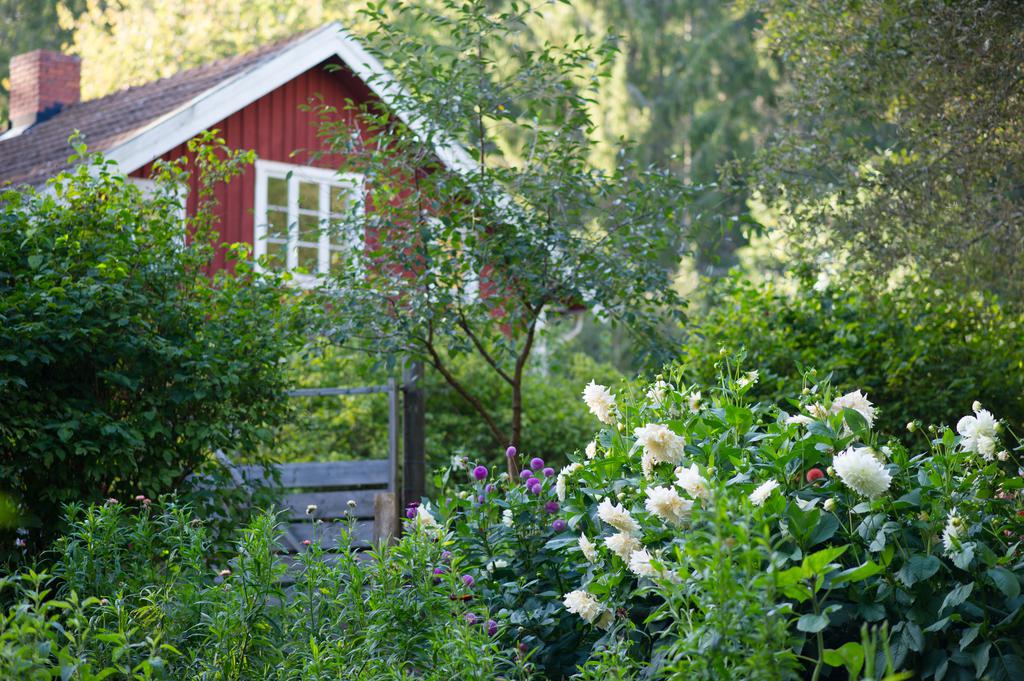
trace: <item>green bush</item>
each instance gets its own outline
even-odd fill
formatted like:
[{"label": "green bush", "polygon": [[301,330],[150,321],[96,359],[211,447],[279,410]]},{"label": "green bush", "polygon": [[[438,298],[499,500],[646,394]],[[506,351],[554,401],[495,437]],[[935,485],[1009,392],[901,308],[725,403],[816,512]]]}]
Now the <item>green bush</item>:
[{"label": "green bush", "polygon": [[44,192],[5,190],[0,198],[0,442],[0,483],[20,504],[19,526],[29,529],[28,550],[39,550],[60,527],[60,511],[64,503],[157,494],[177,486],[218,448],[253,450],[287,414],[281,360],[300,339],[298,306],[289,305],[278,280],[258,274],[239,257],[232,270],[209,274],[214,234],[207,191],[213,182],[226,181],[247,157],[222,150],[209,136],[191,146],[204,187],[186,246],[175,190],[184,168],[167,166],[156,197],[146,198],[99,157],[83,157],[83,164],[51,181]]},{"label": "green bush", "polygon": [[[68,534],[59,541],[51,578],[26,571],[1,579],[2,596],[11,604],[0,613],[0,679],[29,679],[127,679],[310,680],[315,679],[424,680],[527,678],[522,665],[498,650],[482,606],[466,598],[474,592],[461,578],[458,561],[447,562],[432,532],[411,532],[394,546],[382,546],[367,557],[351,550],[343,536],[341,552],[328,561],[316,543],[294,558],[290,585],[281,581],[287,568],[274,552],[279,540],[278,520],[271,514],[260,514],[240,530],[231,560],[220,569],[208,567],[205,554],[210,547],[207,526],[186,506],[170,501],[128,507],[118,503],[71,509]],[[445,577],[434,575],[433,566],[450,565]]]},{"label": "green bush", "polygon": [[694,381],[701,383],[715,383],[722,348],[731,353],[744,350],[748,364],[758,367],[761,376],[751,395],[786,407],[785,399],[800,394],[803,369],[815,369],[819,378],[831,375],[831,383],[841,390],[862,389],[879,408],[878,425],[885,432],[900,433],[909,442],[904,425],[919,418],[928,424],[954,423],[978,399],[1016,428],[1024,424],[1024,319],[1004,311],[995,299],[973,295],[963,296],[913,281],[900,288],[876,296],[858,288],[842,289],[832,286],[819,293],[806,281],[792,294],[772,285],[756,285],[735,276],[710,289],[706,313],[692,317],[681,355]]},{"label": "green bush", "polygon": [[[906,447],[874,427],[874,407],[856,391],[838,397],[828,385],[810,382],[788,413],[752,397],[760,372],[743,372],[727,363],[715,386],[684,384],[684,368],[672,369],[655,385],[630,387],[616,394],[595,386],[587,400],[605,427],[598,435],[594,456],[581,457],[562,472],[561,514],[568,526],[566,536],[545,543],[548,550],[562,548],[566,565],[587,565],[580,582],[560,592],[565,606],[600,635],[586,673],[597,678],[692,679],[877,678],[896,669],[913,671],[893,678],[1017,679],[1024,671],[1024,518],[1020,513],[1023,444],[981,405],[975,404],[950,427],[929,434],[915,428],[913,447]],[[605,659],[602,649],[625,649],[643,668],[637,675],[622,675],[623,667]]]}]

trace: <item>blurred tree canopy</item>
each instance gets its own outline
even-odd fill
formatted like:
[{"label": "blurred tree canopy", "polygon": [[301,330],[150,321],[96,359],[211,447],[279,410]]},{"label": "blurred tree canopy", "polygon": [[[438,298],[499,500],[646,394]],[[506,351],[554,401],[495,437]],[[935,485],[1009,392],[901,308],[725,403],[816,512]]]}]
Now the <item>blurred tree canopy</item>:
[{"label": "blurred tree canopy", "polygon": [[1011,0],[750,0],[746,5],[766,15],[763,37],[785,65],[787,88],[781,99],[783,120],[752,168],[754,177],[800,254],[816,257],[826,252],[884,284],[891,282],[890,274],[911,271],[963,288],[989,290],[1018,303],[1024,293],[1024,216],[1024,126],[1024,4]]},{"label": "blurred tree canopy", "polygon": [[58,24],[58,5],[62,5],[67,16],[72,17],[81,12],[86,0],[0,0],[0,132],[7,126],[8,99],[10,87],[9,74],[9,63],[12,56],[37,49],[58,49],[71,38],[71,32]]}]

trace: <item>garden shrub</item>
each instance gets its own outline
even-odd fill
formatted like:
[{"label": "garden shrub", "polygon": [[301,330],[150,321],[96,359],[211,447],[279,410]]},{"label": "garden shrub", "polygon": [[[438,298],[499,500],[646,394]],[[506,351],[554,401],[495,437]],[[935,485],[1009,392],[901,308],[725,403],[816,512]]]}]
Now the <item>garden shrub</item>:
[{"label": "garden shrub", "polygon": [[911,447],[875,428],[876,408],[859,390],[839,395],[827,384],[810,381],[793,396],[789,412],[752,398],[760,372],[743,372],[723,360],[718,385],[686,385],[686,366],[677,366],[651,386],[630,385],[617,395],[600,385],[589,385],[584,396],[595,416],[607,426],[557,474],[528,455],[515,457],[527,472],[517,481],[467,462],[438,480],[464,486],[442,508],[453,551],[470,567],[508,645],[522,645],[549,678],[564,678],[581,662],[577,678],[654,679],[1020,678],[1024,670],[1024,514],[1019,511],[1024,480],[1020,443],[982,404],[974,403],[953,429],[913,427]]},{"label": "garden shrub", "polygon": [[[46,191],[6,190],[0,196],[0,324],[0,479],[5,491],[17,497],[21,516],[16,523],[31,534],[18,536],[35,553],[59,529],[62,504],[75,501],[94,502],[109,497],[155,496],[180,484],[217,449],[253,451],[287,415],[280,361],[301,339],[300,306],[290,305],[278,279],[258,273],[241,257],[234,260],[233,270],[209,274],[214,235],[208,192],[214,183],[228,180],[248,156],[223,150],[209,135],[191,144],[197,171],[204,179],[199,212],[190,222],[187,244],[176,191],[185,167],[165,165],[156,196],[147,198],[100,157],[78,148],[80,166],[49,181]],[[9,537],[3,541],[5,550],[15,542]],[[245,253],[232,248],[233,258]]]},{"label": "garden shrub", "polygon": [[842,390],[861,389],[879,408],[877,417],[880,430],[901,435],[908,420],[923,419],[928,423],[953,423],[977,398],[1016,428],[1024,423],[1024,319],[1003,309],[994,298],[942,290],[921,281],[909,281],[897,289],[875,295],[858,286],[812,286],[807,280],[792,294],[772,284],[757,285],[736,276],[709,288],[706,312],[692,315],[682,350],[682,360],[689,366],[691,379],[699,383],[715,383],[721,347],[732,353],[744,349],[748,363],[759,368],[760,380],[752,389],[752,396],[782,405],[801,390],[804,369],[816,369],[820,378],[830,375],[832,384]]},{"label": "garden shrub", "polygon": [[[205,522],[195,517],[192,509],[171,499],[160,502],[71,508],[68,534],[58,542],[52,577],[25,571],[0,580],[4,598],[14,602],[0,614],[0,678],[38,679],[152,678],[241,680],[358,679],[363,680],[524,678],[521,664],[499,652],[484,610],[470,598],[474,590],[462,580],[458,560],[446,559],[431,528],[411,532],[393,547],[385,545],[364,556],[350,549],[344,532],[340,552],[329,561],[316,543],[294,558],[290,584],[282,581],[287,568],[275,553],[280,535],[278,519],[265,512],[240,529],[231,561],[211,570],[205,556],[210,540]],[[440,578],[430,567],[450,564],[452,571]]]}]

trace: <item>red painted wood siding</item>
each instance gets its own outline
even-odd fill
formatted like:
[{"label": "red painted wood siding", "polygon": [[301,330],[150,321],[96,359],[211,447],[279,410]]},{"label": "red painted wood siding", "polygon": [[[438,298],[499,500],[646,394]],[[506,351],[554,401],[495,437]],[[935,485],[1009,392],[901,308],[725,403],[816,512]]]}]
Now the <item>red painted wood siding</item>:
[{"label": "red painted wood siding", "polygon": [[[324,67],[332,63],[341,66],[340,60],[332,59],[304,73],[212,126],[232,149],[255,150],[258,159],[335,169],[343,168],[345,158],[336,154],[327,154],[313,159],[310,152],[328,150],[318,135],[319,123],[316,112],[302,110],[302,105],[323,103],[343,111],[349,101],[362,103],[376,98],[366,85],[346,69],[328,70]],[[216,196],[219,204],[217,208],[221,243],[254,242],[255,169],[250,165],[244,173],[217,187]],[[187,207],[189,214],[195,214],[198,194],[198,178],[192,176],[189,183]],[[184,143],[162,155],[161,160],[170,161],[188,154]],[[135,177],[149,177],[152,171],[151,163],[132,173]],[[218,253],[214,266],[221,269],[225,266],[223,253]]]}]

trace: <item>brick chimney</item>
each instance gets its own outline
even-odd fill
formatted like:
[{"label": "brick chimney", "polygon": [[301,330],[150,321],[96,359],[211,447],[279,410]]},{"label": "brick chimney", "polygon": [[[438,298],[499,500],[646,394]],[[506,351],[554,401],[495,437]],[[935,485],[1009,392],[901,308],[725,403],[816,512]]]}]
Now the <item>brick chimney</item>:
[{"label": "brick chimney", "polygon": [[81,63],[80,58],[53,51],[40,49],[12,57],[10,63],[10,87],[9,110],[12,129],[21,129],[43,121],[59,112],[64,107],[78,102],[80,98],[80,81]]}]

